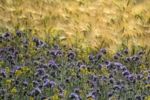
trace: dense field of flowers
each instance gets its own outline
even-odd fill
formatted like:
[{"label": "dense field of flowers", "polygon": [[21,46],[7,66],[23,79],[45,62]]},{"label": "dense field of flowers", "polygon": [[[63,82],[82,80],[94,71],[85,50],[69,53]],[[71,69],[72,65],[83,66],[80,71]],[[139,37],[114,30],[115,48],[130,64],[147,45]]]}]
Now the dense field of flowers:
[{"label": "dense field of flowers", "polygon": [[0,96],[1,100],[109,100],[150,100],[150,68],[144,51],[140,50],[136,55],[129,55],[130,50],[129,52],[126,48],[122,51],[118,52],[112,57],[107,57],[107,49],[101,47],[97,55],[88,55],[88,58],[78,58],[76,52],[74,51],[74,47],[69,47],[66,45],[60,45],[55,42],[51,44],[43,41],[36,37],[30,38],[26,36],[26,33],[19,31],[15,33],[11,33],[7,32],[3,35],[0,36]]}]

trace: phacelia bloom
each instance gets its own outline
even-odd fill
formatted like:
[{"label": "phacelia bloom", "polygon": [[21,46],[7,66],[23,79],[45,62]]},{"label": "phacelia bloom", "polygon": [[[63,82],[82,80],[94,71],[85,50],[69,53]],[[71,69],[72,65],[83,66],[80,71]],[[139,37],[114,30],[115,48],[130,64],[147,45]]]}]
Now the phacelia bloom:
[{"label": "phacelia bloom", "polygon": [[47,78],[44,82],[43,86],[50,87],[56,87],[56,82],[48,80]]},{"label": "phacelia bloom", "polygon": [[120,88],[120,90],[124,91],[126,89],[124,85],[121,85]]},{"label": "phacelia bloom", "polygon": [[33,42],[37,43],[36,44],[37,47],[40,43],[39,44],[39,39],[35,38],[33,38]]},{"label": "phacelia bloom", "polygon": [[114,94],[114,90],[112,91],[107,93],[108,97],[110,97]]},{"label": "phacelia bloom", "polygon": [[10,46],[8,49],[8,51],[14,52],[15,50],[14,46]]},{"label": "phacelia bloom", "polygon": [[128,54],[129,52],[126,48],[124,51],[125,54]]},{"label": "phacelia bloom", "polygon": [[120,86],[118,85],[113,86],[113,89],[116,90],[116,89],[120,90]]},{"label": "phacelia bloom", "polygon": [[118,56],[115,55],[114,58],[116,60],[118,60]]},{"label": "phacelia bloom", "polygon": [[107,49],[106,48],[102,48],[100,51],[104,54],[108,53],[107,52]]},{"label": "phacelia bloom", "polygon": [[47,55],[51,54],[55,59],[56,55],[58,55],[58,54],[62,56],[62,51],[60,50],[50,50],[52,51],[47,51]]},{"label": "phacelia bloom", "polygon": [[139,100],[143,100],[142,96],[140,95],[135,95],[135,98]]},{"label": "phacelia bloom", "polygon": [[46,96],[42,96],[41,99],[42,100],[44,100],[48,98]]},{"label": "phacelia bloom", "polygon": [[95,100],[95,96],[91,94],[88,94],[86,97],[87,99],[92,98],[94,100]]},{"label": "phacelia bloom", "polygon": [[10,35],[9,31],[8,33],[7,31],[4,35],[4,37],[9,37]]},{"label": "phacelia bloom", "polygon": [[36,88],[33,90],[36,96],[39,94],[43,93],[42,92],[40,89],[41,88],[36,87],[38,88]]},{"label": "phacelia bloom", "polygon": [[5,70],[0,70],[0,75],[4,77],[6,77],[6,75]]},{"label": "phacelia bloom", "polygon": [[52,45],[57,49],[59,49],[59,45],[57,44]]},{"label": "phacelia bloom", "polygon": [[96,58],[97,56],[97,59],[101,59],[102,55],[103,54],[97,54]]},{"label": "phacelia bloom", "polygon": [[133,55],[135,56],[132,56],[132,60],[136,61],[140,59],[137,55]]},{"label": "phacelia bloom", "polygon": [[145,53],[143,50],[140,50],[138,53],[138,55],[141,55]]},{"label": "phacelia bloom", "polygon": [[76,94],[76,93],[72,93],[69,95],[69,99],[76,99],[80,97]]},{"label": "phacelia bloom", "polygon": [[121,56],[123,55],[119,52],[115,53],[119,56]]},{"label": "phacelia bloom", "polygon": [[68,57],[72,59],[76,57],[76,54],[73,52],[69,52],[68,54],[67,52],[67,57]]},{"label": "phacelia bloom", "polygon": [[42,79],[45,79],[49,77],[49,74],[46,74],[42,76]]},{"label": "phacelia bloom", "polygon": [[89,60],[94,60],[95,56],[91,55],[88,56]]},{"label": "phacelia bloom", "polygon": [[25,86],[28,86],[28,82],[26,81],[25,80],[22,84]]},{"label": "phacelia bloom", "polygon": [[39,74],[41,74],[45,73],[45,72],[44,68],[38,68],[37,70]]},{"label": "phacelia bloom", "polygon": [[79,95],[80,91],[80,89],[79,88],[75,88],[74,90],[74,94],[75,93]]},{"label": "phacelia bloom", "polygon": [[140,80],[144,77],[143,76],[142,74],[138,74],[137,77],[138,80]]},{"label": "phacelia bloom", "polygon": [[131,73],[127,70],[126,70],[122,72],[122,75],[125,76],[130,74]]},{"label": "phacelia bloom", "polygon": [[22,36],[22,32],[18,30],[17,32],[16,30],[16,34],[19,38],[20,37]]},{"label": "phacelia bloom", "polygon": [[52,64],[55,64],[55,61],[51,60],[48,62],[48,66],[51,67]]},{"label": "phacelia bloom", "polygon": [[115,81],[112,77],[111,79],[110,77],[109,82],[113,84]]},{"label": "phacelia bloom", "polygon": [[126,70],[126,66],[120,66],[120,70],[125,71]]}]

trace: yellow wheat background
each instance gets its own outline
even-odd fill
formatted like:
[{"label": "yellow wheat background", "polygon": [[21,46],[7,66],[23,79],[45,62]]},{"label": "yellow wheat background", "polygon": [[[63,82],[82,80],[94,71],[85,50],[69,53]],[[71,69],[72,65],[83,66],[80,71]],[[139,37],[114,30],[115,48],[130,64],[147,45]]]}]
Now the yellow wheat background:
[{"label": "yellow wheat background", "polygon": [[2,33],[7,31],[14,32],[14,30],[18,28],[22,30],[26,28],[27,29],[32,29],[34,33],[37,32],[41,38],[46,39],[46,30],[53,29],[53,30],[47,34],[51,34],[55,35],[59,32],[60,38],[65,38],[65,43],[73,43],[79,46],[81,48],[86,50],[87,46],[97,49],[101,47],[106,47],[113,53],[120,48],[122,44],[126,45],[129,49],[133,45],[136,47],[141,47],[145,48],[150,46],[149,40],[150,38],[150,0],[0,0],[0,32]]}]

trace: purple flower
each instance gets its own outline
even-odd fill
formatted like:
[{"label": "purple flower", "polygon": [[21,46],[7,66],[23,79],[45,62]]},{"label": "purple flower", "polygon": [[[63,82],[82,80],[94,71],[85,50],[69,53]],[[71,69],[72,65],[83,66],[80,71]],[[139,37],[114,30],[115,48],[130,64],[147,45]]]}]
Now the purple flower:
[{"label": "purple flower", "polygon": [[136,61],[140,59],[137,55],[133,55],[135,56],[132,56],[132,60]]},{"label": "purple flower", "polygon": [[131,73],[127,70],[126,70],[122,72],[122,75],[125,76],[130,74]]},{"label": "purple flower", "polygon": [[68,57],[72,59],[76,57],[76,54],[73,52],[69,52],[68,54],[67,52],[67,57]]},{"label": "purple flower", "polygon": [[138,55],[141,55],[145,53],[143,50],[140,50],[138,53]]},{"label": "purple flower", "polygon": [[59,45],[58,44],[54,44],[54,47],[57,49],[59,49]]},{"label": "purple flower", "polygon": [[39,74],[41,74],[45,73],[45,72],[44,68],[38,68],[37,70]]},{"label": "purple flower", "polygon": [[26,81],[25,80],[22,84],[25,86],[28,86],[28,82]]},{"label": "purple flower", "polygon": [[116,85],[112,88],[115,90],[117,89],[120,90],[120,86],[118,85]]},{"label": "purple flower", "polygon": [[125,90],[125,86],[123,85],[121,85],[120,88],[120,90],[124,91]]},{"label": "purple flower", "polygon": [[32,81],[33,85],[37,85],[38,83],[38,82],[34,80]]},{"label": "purple flower", "polygon": [[16,49],[12,46],[11,45],[8,49],[8,51],[10,51],[14,52],[15,50]]},{"label": "purple flower", "polygon": [[48,80],[47,78],[44,82],[43,86],[50,87],[56,87],[56,82]]},{"label": "purple flower", "polygon": [[135,98],[139,100],[143,100],[142,96],[140,95],[135,95]]},{"label": "purple flower", "polygon": [[1,71],[0,69],[0,74],[1,76],[6,77],[6,74],[4,69],[2,69]]},{"label": "purple flower", "polygon": [[45,79],[49,77],[49,74],[46,74],[42,76],[42,79]]},{"label": "purple flower", "polygon": [[126,48],[124,51],[125,54],[128,54],[129,52]]},{"label": "purple flower", "polygon": [[118,60],[118,56],[114,55],[114,59],[117,60]]},{"label": "purple flower", "polygon": [[51,67],[52,64],[55,64],[55,61],[51,60],[48,62],[48,66]]},{"label": "purple flower", "polygon": [[7,31],[4,35],[4,37],[9,37],[10,35],[9,31],[8,33]]},{"label": "purple flower", "polygon": [[94,60],[95,56],[91,55],[88,56],[88,57],[90,61],[93,60]]},{"label": "purple flower", "polygon": [[93,74],[92,76],[92,80],[95,81],[98,79],[96,75]]},{"label": "purple flower", "polygon": [[33,90],[36,96],[39,94],[43,93],[42,92],[40,89],[41,88],[36,87],[38,88],[36,88]]},{"label": "purple flower", "polygon": [[106,48],[102,48],[100,51],[104,54],[106,54],[107,51]]},{"label": "purple flower", "polygon": [[123,55],[119,52],[115,53],[119,56],[121,56]]},{"label": "purple flower", "polygon": [[69,99],[76,99],[80,97],[76,94],[76,93],[72,93],[69,95]]},{"label": "purple flower", "polygon": [[109,82],[113,84],[115,81],[112,77],[111,79],[110,77]]},{"label": "purple flower", "polygon": [[94,99],[95,100],[95,96],[91,94],[88,94],[86,97],[87,99],[90,98]]},{"label": "purple flower", "polygon": [[42,100],[47,99],[47,97],[46,96],[42,96],[41,99]]},{"label": "purple flower", "polygon": [[21,37],[22,36],[22,32],[18,30],[17,33],[16,31],[17,36]]},{"label": "purple flower", "polygon": [[102,56],[102,54],[97,54],[97,59],[100,59]]},{"label": "purple flower", "polygon": [[80,89],[79,88],[75,88],[74,91],[74,93],[79,94],[80,93]]},{"label": "purple flower", "polygon": [[143,75],[142,74],[138,74],[137,77],[138,80],[142,79]]},{"label": "purple flower", "polygon": [[120,66],[120,70],[126,71],[124,70],[126,70],[126,66]]},{"label": "purple flower", "polygon": [[113,95],[114,91],[109,92],[107,93],[108,97],[111,97]]}]

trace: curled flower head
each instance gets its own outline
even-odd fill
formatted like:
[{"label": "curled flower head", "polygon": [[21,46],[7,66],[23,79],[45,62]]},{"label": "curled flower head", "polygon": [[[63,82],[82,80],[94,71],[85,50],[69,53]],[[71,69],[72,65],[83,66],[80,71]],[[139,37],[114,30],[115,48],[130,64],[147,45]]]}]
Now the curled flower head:
[{"label": "curled flower head", "polygon": [[22,84],[25,86],[28,86],[28,82],[26,81],[25,80]]},{"label": "curled flower head", "polygon": [[126,48],[124,51],[125,54],[128,54],[129,52]]},{"label": "curled flower head", "polygon": [[41,88],[36,87],[38,88],[36,88],[33,90],[36,96],[39,94],[43,93],[42,92],[40,89]]},{"label": "curled flower head", "polygon": [[106,54],[107,51],[106,48],[102,48],[100,51],[104,54]]},{"label": "curled flower head", "polygon": [[69,52],[68,54],[67,52],[67,57],[72,58],[70,59],[74,59],[76,56],[77,55],[73,52]]},{"label": "curled flower head", "polygon": [[50,87],[56,87],[56,82],[48,80],[47,78],[44,82],[43,86]]},{"label": "curled flower head", "polygon": [[79,94],[80,93],[80,89],[79,88],[75,88],[74,91],[74,93]]},{"label": "curled flower head", "polygon": [[131,73],[127,70],[126,70],[122,72],[122,75],[125,76],[130,74]]},{"label": "curled flower head", "polygon": [[142,96],[140,95],[135,95],[135,98],[139,100],[143,100]]},{"label": "curled flower head", "polygon": [[100,59],[102,56],[102,54],[97,54],[97,59]]},{"label": "curled flower head", "polygon": [[108,97],[110,97],[114,94],[114,90],[112,91],[107,93]]},{"label": "curled flower head", "polygon": [[140,50],[138,53],[138,55],[141,55],[145,53],[143,50]]},{"label": "curled flower head", "polygon": [[18,30],[17,32],[16,30],[16,34],[19,38],[20,37],[22,36],[22,32]]},{"label": "curled flower head", "polygon": [[77,99],[79,96],[75,93],[71,93],[69,96],[70,99]]},{"label": "curled flower head", "polygon": [[4,35],[4,37],[9,37],[10,35],[9,31],[8,33],[7,31]]},{"label": "curled flower head", "polygon": [[88,56],[89,60],[92,60],[90,61],[94,60],[95,56],[91,55]]}]

